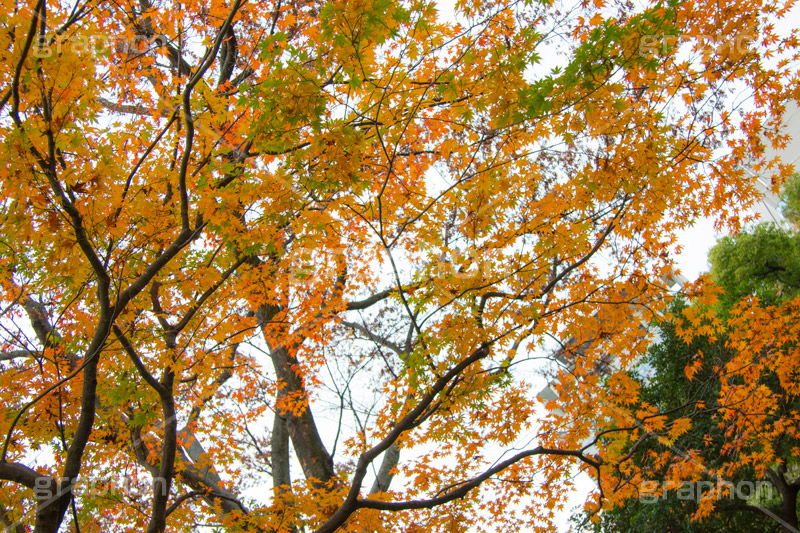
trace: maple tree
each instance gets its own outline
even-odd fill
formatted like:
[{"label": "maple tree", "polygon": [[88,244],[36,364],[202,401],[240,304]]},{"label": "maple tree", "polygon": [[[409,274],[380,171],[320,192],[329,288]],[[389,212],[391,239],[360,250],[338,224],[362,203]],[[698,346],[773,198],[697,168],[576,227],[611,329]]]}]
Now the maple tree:
[{"label": "maple tree", "polygon": [[[628,457],[633,466],[621,477],[639,488],[638,497],[622,501],[618,507],[606,512],[595,528],[600,532],[640,528],[655,521],[666,529],[682,524],[682,528],[701,531],[739,531],[743,529],[794,532],[798,527],[798,494],[800,490],[798,433],[793,429],[800,414],[796,384],[798,372],[797,319],[798,303],[798,231],[784,226],[763,223],[719,240],[710,253],[710,277],[698,287],[697,301],[690,305],[678,301],[658,326],[661,339],[638,364],[633,374],[642,385],[635,409],[663,412]],[[797,209],[796,191],[800,178],[796,175],[785,185],[784,212],[791,216]]]},{"label": "maple tree", "polygon": [[[619,416],[633,382],[616,373],[606,388],[593,368],[609,352],[623,365],[645,349],[648,340],[631,315],[661,311],[677,233],[698,216],[714,215],[720,224],[738,225],[737,210],[753,201],[757,192],[740,162],[762,155],[764,134],[775,144],[784,100],[800,96],[793,64],[797,38],[779,38],[771,23],[792,7],[778,2],[658,2],[635,8],[630,3],[459,2],[449,20],[431,2],[350,1],[112,2],[5,2],[0,35],[0,138],[2,142],[0,260],[3,312],[0,520],[17,531],[194,530],[203,525],[241,531],[510,530],[550,527],[576,463],[603,479],[621,463],[623,437],[599,453],[590,452],[605,420]],[[559,401],[538,406],[530,378],[547,339],[571,339],[591,345],[560,378]],[[735,90],[748,94],[748,109],[738,115]],[[550,56],[564,58],[555,68],[541,62]]]},{"label": "maple tree", "polygon": [[[733,358],[733,352],[726,347],[725,335],[712,340],[705,336],[695,336],[688,343],[678,335],[675,321],[662,321],[658,326],[660,339],[637,364],[634,373],[642,384],[639,399],[666,414],[665,426],[687,416],[692,420],[691,428],[669,443],[658,440],[656,432],[636,448],[630,460],[648,481],[640,483],[637,495],[623,501],[617,506],[603,511],[592,530],[599,532],[653,530],[669,532],[690,531],[702,532],[779,531],[780,525],[760,511],[759,506],[780,514],[781,499],[777,490],[758,479],[753,468],[743,464],[732,478],[727,476],[721,480],[736,488],[733,494],[718,495],[712,512],[699,516],[698,512],[703,496],[710,497],[719,480],[713,474],[724,466],[737,461],[734,455],[723,453],[723,447],[731,441],[716,415],[721,406],[718,400],[720,391],[719,369]],[[689,457],[705,467],[694,476],[674,476],[675,461]],[[698,353],[702,353],[704,364],[688,379],[685,373],[697,360]],[[590,517],[585,512],[573,517],[576,524],[584,524]],[[676,302],[672,315],[680,316],[687,303]]]}]

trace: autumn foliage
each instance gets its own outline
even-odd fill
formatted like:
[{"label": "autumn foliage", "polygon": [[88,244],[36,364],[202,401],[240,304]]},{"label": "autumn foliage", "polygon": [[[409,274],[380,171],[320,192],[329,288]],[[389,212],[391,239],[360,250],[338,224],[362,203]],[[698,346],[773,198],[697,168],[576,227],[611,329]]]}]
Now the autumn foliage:
[{"label": "autumn foliage", "polygon": [[[576,467],[584,468],[608,487],[642,426],[656,430],[655,413],[626,409],[637,388],[625,372],[597,373],[598,361],[612,359],[622,369],[650,343],[641,325],[665,309],[677,232],[702,215],[736,228],[739,210],[757,197],[746,163],[758,171],[776,170],[776,188],[790,170],[762,158],[764,143],[785,143],[775,132],[786,100],[798,97],[795,36],[779,37],[772,24],[792,6],[770,1],[631,3],[458,2],[453,11],[424,1],[289,1],[125,2],[37,0],[5,3],[0,23],[0,188],[1,367],[0,430],[0,520],[16,531],[194,531],[204,525],[234,531],[433,531],[549,529]],[[537,399],[542,365],[560,344],[577,349],[558,379],[558,399],[544,404]],[[772,321],[743,307],[738,314],[742,330]],[[627,497],[625,487],[598,495],[597,503]],[[686,424],[674,423],[665,438],[681,434]]]},{"label": "autumn foliage", "polygon": [[[632,446],[618,445],[625,453],[615,472],[603,479],[607,491],[635,492],[635,498],[616,500],[617,506],[602,514],[595,531],[635,530],[650,527],[704,531],[784,531],[788,533],[798,531],[798,512],[800,435],[796,424],[800,410],[798,333],[800,308],[797,243],[800,233],[786,221],[782,226],[764,223],[720,240],[710,254],[711,274],[685,289],[687,300],[677,300],[658,321],[659,339],[630,372],[641,389],[627,409],[637,413],[638,427],[628,432],[609,426],[607,434],[636,441]],[[794,200],[783,211],[790,214],[797,207]],[[796,175],[788,190],[797,186]]]}]

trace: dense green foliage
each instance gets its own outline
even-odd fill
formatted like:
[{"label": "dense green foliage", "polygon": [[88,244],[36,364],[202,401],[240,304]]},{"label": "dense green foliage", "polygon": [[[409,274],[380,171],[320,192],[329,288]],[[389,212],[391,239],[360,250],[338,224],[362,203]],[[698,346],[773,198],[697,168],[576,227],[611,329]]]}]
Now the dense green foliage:
[{"label": "dense green foliage", "polygon": [[[726,348],[724,337],[714,340],[699,335],[687,343],[677,334],[675,322],[665,320],[657,325],[660,337],[633,371],[642,382],[641,400],[657,407],[659,411],[670,413],[670,420],[688,416],[693,420],[693,429],[680,437],[671,445],[673,449],[685,451],[699,450],[698,460],[712,468],[732,459],[721,452],[726,440],[725,429],[719,423],[716,400],[720,385],[718,370],[731,358],[731,352]],[[719,502],[714,513],[701,520],[691,520],[698,509],[697,485],[686,484],[676,489],[663,490],[669,464],[655,464],[651,461],[652,453],[661,451],[664,445],[653,439],[646,439],[632,459],[641,468],[648,472],[650,480],[661,480],[651,493],[642,493],[638,499],[629,499],[622,505],[603,512],[598,523],[594,525],[594,532],[601,533],[644,531],[699,533],[752,531],[757,532],[775,531],[775,523],[761,514],[747,509],[747,501],[725,498]],[[685,374],[685,367],[692,362],[698,352],[703,352],[705,363],[689,381]],[[673,316],[680,316],[688,305],[680,300],[672,309]],[[779,501],[760,501],[761,505],[775,506]]]},{"label": "dense green foliage", "polygon": [[783,204],[783,214],[786,219],[796,225],[800,220],[800,174],[796,174],[784,185],[781,196],[781,200]]},{"label": "dense green foliage", "polygon": [[722,310],[728,310],[740,300],[751,295],[757,297],[766,304],[775,304],[797,296],[800,292],[800,234],[786,230],[772,224],[761,224],[734,237],[723,237],[712,250],[710,256],[712,280],[725,289],[725,293],[721,300]]},{"label": "dense green foliage", "polygon": [[[652,480],[660,480],[654,493],[627,500],[621,505],[603,512],[593,527],[596,532],[648,531],[695,532],[781,531],[781,524],[773,518],[780,513],[785,497],[753,466],[736,469],[736,476],[727,480],[733,483],[755,480],[768,487],[749,498],[721,498],[710,515],[700,519],[696,518],[699,497],[687,487],[664,489],[671,464],[652,460],[667,446],[685,456],[690,453],[710,471],[718,471],[734,461],[741,461],[740,451],[731,443],[737,436],[723,419],[726,408],[720,402],[721,377],[735,353],[724,335],[696,335],[690,339],[680,334],[679,324],[687,319],[687,311],[694,303],[678,300],[673,306],[669,315],[655,326],[660,338],[632,371],[642,386],[639,399],[641,405],[649,404],[668,414],[671,422],[686,416],[692,420],[692,428],[669,445],[650,437],[644,440],[630,460]],[[761,306],[779,305],[800,296],[800,232],[785,225],[760,224],[719,240],[710,253],[711,279],[723,290],[715,313],[725,324],[736,312],[734,306],[754,296]],[[783,211],[788,221],[796,224],[800,217],[800,174],[786,184],[782,195]],[[788,438],[780,438],[767,444],[787,461],[780,465],[768,465],[774,470],[793,474],[797,467],[792,464],[793,449],[798,443]],[[761,376],[761,382],[776,394],[784,393],[775,375]],[[781,403],[784,415],[796,410],[796,400],[786,396]],[[686,372],[697,358],[702,354],[702,363],[691,376]],[[763,510],[775,514],[770,518]]]}]

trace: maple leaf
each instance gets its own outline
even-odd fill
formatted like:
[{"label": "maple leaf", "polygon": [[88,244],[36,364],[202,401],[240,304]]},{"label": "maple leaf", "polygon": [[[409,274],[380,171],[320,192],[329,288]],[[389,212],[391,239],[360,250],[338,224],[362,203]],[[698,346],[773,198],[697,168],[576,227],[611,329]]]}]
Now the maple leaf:
[{"label": "maple leaf", "polygon": [[[628,461],[645,435],[678,442],[690,426],[659,412],[627,370],[650,342],[641,325],[666,309],[670,299],[663,286],[678,231],[703,215],[736,229],[739,209],[758,197],[741,161],[765,159],[758,136],[796,90],[795,73],[767,58],[796,52],[798,42],[778,40],[768,21],[785,6],[775,2],[742,3],[730,8],[716,2],[580,3],[458,2],[452,14],[434,2],[377,0],[150,2],[76,5],[40,0],[5,10],[1,41],[0,199],[0,372],[6,385],[0,393],[0,479],[15,488],[0,495],[0,515],[25,530],[180,531],[204,522],[228,530],[454,531],[485,522],[502,531],[551,526],[571,484],[572,465],[581,464],[606,488],[619,472],[637,476]],[[771,319],[798,334],[790,319],[752,304],[740,308],[739,328],[762,332],[736,362],[771,375],[791,394],[798,393],[794,345],[775,339]],[[729,333],[715,313],[717,293],[710,287],[683,316],[679,331],[687,341]],[[153,481],[144,494],[130,484],[109,497],[103,490],[67,490],[72,482],[120,475]],[[769,419],[782,405],[770,385],[754,386],[723,382],[732,399],[758,398]],[[562,370],[540,405],[529,381],[546,359]],[[712,34],[752,42],[746,53],[708,41]],[[732,89],[749,87],[751,104],[740,119]],[[735,439],[752,442],[753,434],[727,413]],[[557,47],[556,68],[540,63],[541,51]],[[683,366],[695,381],[711,368]],[[694,475],[697,469],[684,463],[674,475]]]}]

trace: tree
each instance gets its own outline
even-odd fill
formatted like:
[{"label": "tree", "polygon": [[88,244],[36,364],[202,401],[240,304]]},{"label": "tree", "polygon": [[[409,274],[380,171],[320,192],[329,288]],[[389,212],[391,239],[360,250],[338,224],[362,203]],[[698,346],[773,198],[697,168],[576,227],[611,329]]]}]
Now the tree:
[{"label": "tree", "polygon": [[[706,290],[714,299],[689,306],[680,302],[659,325],[661,340],[650,349],[635,373],[642,383],[637,408],[666,414],[630,457],[637,475],[656,481],[659,489],[627,501],[605,514],[596,527],[599,531],[627,530],[656,522],[661,526],[683,524],[678,530],[692,531],[797,530],[800,483],[798,456],[800,449],[799,435],[793,428],[800,413],[800,403],[796,392],[797,360],[798,261],[797,230],[762,223],[733,236],[722,237],[710,253],[711,273]],[[685,491],[686,485],[698,486],[699,480],[707,484],[705,494]],[[797,175],[786,184],[790,192],[796,188]],[[752,490],[756,481],[768,490]]]},{"label": "tree", "polygon": [[782,189],[780,198],[783,205],[782,214],[786,219],[796,226],[800,220],[800,174],[795,173],[784,185]]},{"label": "tree", "polygon": [[[780,121],[783,100],[798,95],[796,75],[783,59],[798,47],[795,38],[778,39],[769,23],[788,8],[772,1],[727,7],[715,2],[584,4],[573,9],[546,2],[459,3],[452,23],[425,1],[123,2],[36,2],[7,6],[2,21],[1,165],[2,393],[0,472],[0,519],[16,531],[194,530],[202,524],[238,531],[464,530],[467,516],[490,516],[493,530],[548,525],[569,477],[567,465],[580,464],[602,477],[616,458],[588,453],[598,423],[619,411],[592,371],[602,352],[627,362],[647,345],[630,313],[660,311],[676,232],[698,215],[716,215],[720,223],[736,225],[735,211],[756,197],[740,162],[763,151],[760,133]],[[563,394],[542,419],[525,376],[535,365],[543,338],[596,341],[563,378]],[[737,117],[732,87],[748,90],[753,106]],[[536,64],[558,43],[565,61],[556,69]]]},{"label": "tree", "polygon": [[[726,345],[727,337],[721,336],[713,339],[699,334],[686,342],[679,334],[675,319],[662,321],[658,324],[659,340],[637,364],[632,373],[642,384],[638,399],[642,406],[651,405],[666,414],[663,427],[677,424],[680,419],[691,419],[691,428],[673,440],[646,439],[636,448],[631,460],[648,481],[639,485],[640,491],[637,495],[602,513],[593,530],[599,532],[654,530],[675,532],[778,531],[780,526],[771,518],[758,511],[759,504],[774,513],[780,513],[780,499],[773,490],[766,490],[763,483],[753,484],[753,490],[748,492],[755,477],[754,469],[742,465],[734,477],[725,477],[724,481],[745,490],[723,495],[715,503],[714,512],[704,515],[699,513],[702,496],[709,495],[718,482],[713,473],[736,460],[722,450],[731,443],[725,427],[719,424],[724,403],[720,401],[720,370],[732,360],[734,354]],[[675,474],[676,462],[685,457],[703,465],[705,469],[695,477]],[[685,302],[676,301],[669,316],[681,317],[688,306]],[[685,371],[697,363],[698,354],[702,354],[703,364],[688,378]],[[588,517],[584,513],[576,519],[582,524]]]},{"label": "tree", "polygon": [[733,306],[744,298],[754,296],[765,304],[773,304],[793,298],[800,294],[800,235],[794,232],[787,231],[773,224],[762,224],[734,236],[723,237],[712,250],[709,258],[712,266],[711,275],[713,281],[725,291],[721,298],[721,314],[725,315]]}]

